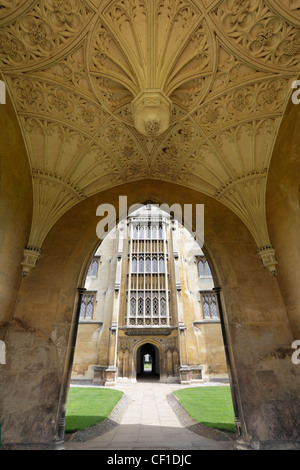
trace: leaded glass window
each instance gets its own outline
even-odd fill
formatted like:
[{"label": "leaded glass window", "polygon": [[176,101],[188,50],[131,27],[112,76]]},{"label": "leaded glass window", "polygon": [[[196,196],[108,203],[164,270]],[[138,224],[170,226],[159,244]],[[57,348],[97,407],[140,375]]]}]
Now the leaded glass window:
[{"label": "leaded glass window", "polygon": [[130,314],[131,316],[135,316],[136,314],[136,301],[135,294],[133,293],[131,294],[130,305]]},{"label": "leaded glass window", "polygon": [[148,295],[146,298],[145,305],[145,312],[146,316],[150,317],[151,315],[151,299]]},{"label": "leaded glass window", "polygon": [[206,300],[204,300],[203,305],[203,311],[204,317],[205,319],[210,318],[210,313],[209,302]]},{"label": "leaded glass window", "polygon": [[159,269],[160,273],[164,273],[165,269],[164,263],[164,259],[165,258],[161,257],[159,259]]},{"label": "leaded glass window", "polygon": [[87,319],[91,319],[92,318],[93,308],[93,302],[89,301],[86,307],[86,317]]},{"label": "leaded glass window", "polygon": [[205,271],[207,276],[212,276],[209,264],[207,260],[205,260]]},{"label": "leaded glass window", "polygon": [[137,259],[138,258],[134,257],[132,259],[132,271],[133,273],[137,273]]},{"label": "leaded glass window", "polygon": [[82,298],[80,309],[80,318],[81,320],[86,319],[91,320],[93,317],[94,306],[95,300],[95,293],[89,292],[91,293],[85,293]]},{"label": "leaded glass window", "polygon": [[163,239],[163,229],[161,225],[159,227],[159,239]]},{"label": "leaded glass window", "polygon": [[98,273],[98,267],[99,263],[98,259],[93,259],[89,267],[88,273],[88,277],[91,277],[96,278]]},{"label": "leaded glass window", "polygon": [[160,301],[160,312],[161,316],[166,316],[166,300],[163,296]]},{"label": "leaded glass window", "polygon": [[153,316],[158,316],[158,301],[157,297],[154,297],[153,300]]},{"label": "leaded glass window", "polygon": [[140,295],[139,293],[138,306],[138,316],[141,317],[144,315],[144,300],[141,293]]},{"label": "leaded glass window", "polygon": [[201,260],[198,262],[198,266],[199,276],[205,276],[205,266],[202,260]]},{"label": "leaded glass window", "polygon": [[209,264],[207,260],[203,257],[201,257],[198,262],[198,272],[200,277],[205,277],[203,276],[211,277],[213,277],[212,276]]},{"label": "leaded glass window", "polygon": [[85,309],[86,307],[84,302],[82,300],[80,311],[80,317],[81,319],[85,318]]},{"label": "leaded glass window", "polygon": [[138,239],[138,228],[139,227],[135,226],[133,228],[133,239]]},{"label": "leaded glass window", "polygon": [[204,319],[219,319],[219,316],[217,304],[217,299],[215,294],[213,293],[206,292],[201,294],[202,303],[203,309],[203,313]]}]

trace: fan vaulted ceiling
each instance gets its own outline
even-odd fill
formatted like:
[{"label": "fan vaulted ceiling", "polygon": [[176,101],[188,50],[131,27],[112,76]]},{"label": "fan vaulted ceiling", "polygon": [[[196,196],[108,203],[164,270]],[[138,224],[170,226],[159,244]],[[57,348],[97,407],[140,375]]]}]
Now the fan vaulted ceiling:
[{"label": "fan vaulted ceiling", "polygon": [[[110,187],[124,183],[147,178],[173,182],[197,190],[221,201],[238,215],[252,232],[265,265],[274,265],[275,261],[267,230],[265,211],[265,196],[267,173],[276,136],[291,93],[291,82],[297,78],[300,67],[300,2],[296,0],[55,0],[2,0],[0,8],[0,68],[16,110],[24,137],[32,172],[34,195],[34,213],[28,251],[39,253],[46,235],[58,218],[79,201]],[[135,128],[132,103],[139,94],[148,89],[161,90],[171,101],[169,128],[161,135],[142,135]]]}]

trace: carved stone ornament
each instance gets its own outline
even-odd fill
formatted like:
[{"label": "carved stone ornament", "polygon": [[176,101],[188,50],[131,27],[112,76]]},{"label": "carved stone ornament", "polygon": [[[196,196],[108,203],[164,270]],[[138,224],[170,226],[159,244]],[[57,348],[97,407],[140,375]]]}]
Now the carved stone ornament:
[{"label": "carved stone ornament", "polygon": [[[298,0],[98,0],[2,0],[0,10],[0,71],[20,123],[32,173],[35,211],[27,246],[41,248],[49,231],[64,213],[82,200],[117,185],[148,179],[175,183],[216,199],[236,214],[247,226],[254,238],[263,264],[273,275],[276,271],[276,261],[271,247],[266,220],[266,186],[275,140],[292,93],[291,85],[300,72],[300,13]],[[24,260],[24,273],[28,274],[38,259],[38,252],[30,249]]]},{"label": "carved stone ornament", "polygon": [[154,328],[150,330],[138,328],[139,329],[130,329],[125,331],[125,335],[130,336],[169,336],[171,333],[171,329],[165,329],[161,328],[155,329]]},{"label": "carved stone ornament", "polygon": [[135,126],[138,131],[145,136],[159,136],[169,128],[172,102],[161,90],[147,90],[140,93],[132,103],[134,120]]},{"label": "carved stone ornament", "polygon": [[23,260],[21,264],[23,268],[22,275],[23,273],[23,277],[27,277],[32,269],[35,268],[37,262],[41,255],[41,250],[38,248],[31,247],[27,247],[24,251],[24,256]]},{"label": "carved stone ornament", "polygon": [[271,275],[275,277],[277,276],[277,269],[276,267],[278,263],[277,262],[275,256],[275,249],[271,246],[264,246],[259,249],[259,256],[261,259],[264,267],[267,268]]}]

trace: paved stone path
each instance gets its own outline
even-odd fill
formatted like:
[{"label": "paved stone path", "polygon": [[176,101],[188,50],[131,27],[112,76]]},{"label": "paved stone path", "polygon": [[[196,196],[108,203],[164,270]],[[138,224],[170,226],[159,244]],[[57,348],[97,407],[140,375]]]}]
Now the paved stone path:
[{"label": "paved stone path", "polygon": [[71,440],[65,444],[65,450],[153,450],[234,450],[234,441],[219,441],[198,435],[180,423],[178,416],[168,402],[167,396],[174,391],[183,387],[178,384],[164,384],[146,381],[133,384],[118,384],[114,389],[124,391],[127,403],[119,423],[113,426],[101,435],[90,439],[84,442],[75,442]]}]

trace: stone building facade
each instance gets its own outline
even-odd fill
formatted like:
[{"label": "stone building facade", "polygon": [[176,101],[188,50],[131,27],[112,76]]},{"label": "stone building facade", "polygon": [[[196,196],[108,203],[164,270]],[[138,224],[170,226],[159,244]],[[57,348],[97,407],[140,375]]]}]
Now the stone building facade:
[{"label": "stone building facade", "polygon": [[[237,430],[236,448],[242,449],[300,449],[299,364],[293,363],[294,345],[300,339],[300,213],[299,209],[300,127],[300,107],[293,100],[299,93],[297,79],[300,73],[300,18],[298,2],[285,0],[171,0],[167,1],[137,0],[3,0],[0,9],[0,73],[6,89],[6,104],[0,106],[0,341],[4,341],[6,360],[0,366],[0,403],[1,449],[61,449],[64,444],[64,423],[81,299],[88,265],[99,244],[95,231],[97,207],[109,203],[118,212],[120,195],[128,197],[128,205],[152,203],[205,205],[205,252],[209,259],[223,310],[222,327]],[[111,346],[109,360],[93,361],[108,368],[115,379],[117,344],[126,328],[115,315],[122,310],[116,308],[110,325],[106,328],[101,317],[89,326],[96,356],[107,341]],[[181,340],[194,332],[184,321],[185,330],[178,331],[179,364],[188,366]],[[114,273],[111,269],[110,301],[124,303],[122,284],[116,291]],[[183,277],[180,290],[175,292],[183,305],[191,297]],[[125,258],[112,257],[118,269],[125,265]],[[190,359],[199,338],[188,349]],[[127,340],[139,338],[124,334]],[[78,345],[82,327],[80,323]]]},{"label": "stone building facade", "polygon": [[[86,381],[90,383],[112,385],[119,381],[135,381],[141,376],[155,376],[162,382],[175,382],[188,383],[206,380],[227,380],[227,371],[217,298],[209,265],[200,247],[189,232],[177,221],[154,206],[147,205],[119,224],[106,238],[96,252],[89,266],[80,311],[80,318],[72,376],[72,381]],[[147,354],[151,359],[150,370],[144,370],[144,358]]]}]

